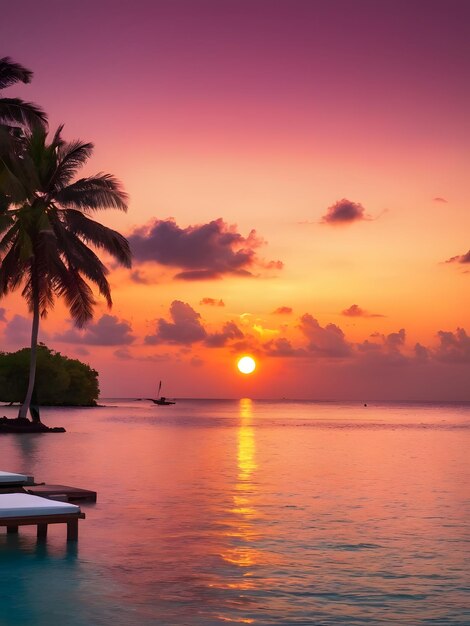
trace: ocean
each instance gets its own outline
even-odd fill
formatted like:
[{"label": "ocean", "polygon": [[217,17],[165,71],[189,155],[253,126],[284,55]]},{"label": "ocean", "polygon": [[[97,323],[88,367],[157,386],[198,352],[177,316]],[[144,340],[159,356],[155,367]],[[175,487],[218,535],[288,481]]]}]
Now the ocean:
[{"label": "ocean", "polygon": [[[47,542],[37,543],[34,527],[21,527],[18,535],[8,535],[0,528],[0,626],[134,626],[206,626],[230,624],[281,625],[470,625],[470,404],[377,404],[234,400],[179,400],[175,406],[159,407],[145,401],[102,399],[100,408],[43,408],[42,420],[50,426],[65,426],[66,434],[0,436],[0,470],[33,474],[37,482],[57,483],[97,490],[98,501],[81,506],[87,517],[79,523],[79,542],[67,544],[64,525],[50,525]],[[15,408],[2,407],[0,415],[14,416]]]}]

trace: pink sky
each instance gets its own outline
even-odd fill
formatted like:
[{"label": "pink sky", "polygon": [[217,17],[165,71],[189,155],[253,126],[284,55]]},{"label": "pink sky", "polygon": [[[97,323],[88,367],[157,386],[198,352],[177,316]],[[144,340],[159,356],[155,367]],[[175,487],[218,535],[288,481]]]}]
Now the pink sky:
[{"label": "pink sky", "polygon": [[[132,272],[118,270],[111,273],[114,307],[109,313],[102,302],[96,309],[95,322],[81,335],[72,329],[61,303],[42,325],[42,339],[51,347],[86,361],[99,370],[103,396],[147,396],[163,378],[167,395],[210,397],[290,397],[332,399],[470,399],[470,304],[469,119],[470,81],[469,5],[468,1],[280,1],[274,0],[83,2],[73,4],[50,0],[42,3],[30,1],[3,6],[0,30],[3,53],[35,71],[32,85],[10,88],[4,95],[20,96],[40,104],[49,114],[51,128],[65,122],[65,137],[94,141],[96,148],[86,172],[107,171],[121,179],[131,198],[128,214],[104,213],[98,217],[131,238],[136,258]],[[29,327],[26,308],[17,294],[0,301],[1,348],[8,351],[28,344]],[[258,359],[257,372],[249,378],[236,373],[236,358],[247,351]]]}]

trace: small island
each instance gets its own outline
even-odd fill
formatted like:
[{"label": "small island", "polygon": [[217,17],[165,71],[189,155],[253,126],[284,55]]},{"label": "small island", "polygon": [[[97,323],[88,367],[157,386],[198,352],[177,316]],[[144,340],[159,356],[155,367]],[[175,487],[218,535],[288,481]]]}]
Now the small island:
[{"label": "small island", "polygon": [[[39,411],[38,406],[74,406],[89,407],[96,406],[99,393],[98,372],[79,360],[70,358],[49,348],[43,344],[39,344],[37,348],[37,371],[31,412]],[[30,358],[30,348],[24,348],[15,352],[0,352],[0,401],[11,404],[21,403],[25,396],[28,384],[28,377]],[[63,428],[49,428],[39,421],[34,423],[24,418],[9,419],[5,417],[0,417],[0,432],[66,432]]]}]

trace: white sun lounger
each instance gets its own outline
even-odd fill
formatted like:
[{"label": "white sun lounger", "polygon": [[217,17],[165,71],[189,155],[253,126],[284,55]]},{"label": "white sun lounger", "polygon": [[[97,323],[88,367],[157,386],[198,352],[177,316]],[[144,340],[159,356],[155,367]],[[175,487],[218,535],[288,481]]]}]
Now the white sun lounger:
[{"label": "white sun lounger", "polygon": [[78,540],[78,519],[82,519],[86,516],[80,511],[80,507],[69,503],[55,501],[33,495],[21,493],[9,493],[0,495],[0,526],[7,526],[7,533],[17,533],[19,525],[37,525],[37,535],[41,538],[46,538],[48,524],[55,523],[67,523],[67,540]]},{"label": "white sun lounger", "polygon": [[0,471],[0,486],[21,485],[30,485],[34,484],[34,479],[32,476],[4,471]]}]

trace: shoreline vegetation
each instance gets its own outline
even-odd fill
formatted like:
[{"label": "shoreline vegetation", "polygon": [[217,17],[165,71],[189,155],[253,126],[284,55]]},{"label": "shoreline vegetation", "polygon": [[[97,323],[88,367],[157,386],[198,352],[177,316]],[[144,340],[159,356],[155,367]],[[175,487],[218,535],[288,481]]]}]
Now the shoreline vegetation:
[{"label": "shoreline vegetation", "polygon": [[[131,268],[131,253],[128,241],[118,232],[92,219],[90,215],[105,208],[127,211],[128,197],[121,184],[112,174],[103,173],[77,178],[78,173],[91,157],[94,147],[92,143],[76,140],[69,142],[62,137],[63,125],[49,133],[47,114],[39,107],[17,98],[0,96],[0,298],[8,295],[20,288],[32,317],[30,348],[11,354],[1,353],[2,362],[7,364],[0,373],[0,399],[21,402],[16,423],[3,417],[4,428],[28,428],[27,422],[36,427],[36,432],[65,432],[47,428],[40,421],[39,404],[63,405],[65,392],[68,405],[83,405],[80,395],[83,391],[92,397],[85,404],[95,401],[99,392],[96,372],[78,361],[67,359],[38,343],[40,319],[45,318],[57,298],[64,298],[74,325],[81,329],[92,319],[96,302],[90,281],[111,309],[111,289],[107,278],[109,271],[96,252],[106,252],[118,265]],[[4,56],[0,61],[0,91],[18,83],[31,83],[32,71]],[[47,359],[50,371],[46,375],[44,363]]]},{"label": "shoreline vegetation", "polygon": [[[37,371],[33,399],[30,409],[33,420],[21,417],[14,418],[0,417],[0,433],[32,433],[65,432],[65,428],[61,427],[50,428],[41,422],[39,410],[39,406],[60,407],[74,407],[87,408],[96,407],[99,394],[98,372],[77,359],[71,359],[49,348],[43,344],[39,344],[37,351]],[[6,406],[21,405],[28,383],[28,372],[30,357],[30,348],[24,348],[12,353],[0,352],[0,399]],[[54,385],[50,385],[50,380],[54,380]]]},{"label": "shoreline vegetation", "polygon": [[[42,406],[96,406],[99,395],[98,372],[79,360],[70,358],[50,349],[45,344],[39,344],[37,348],[37,371],[34,392],[31,403],[33,407]],[[12,353],[0,352],[0,401],[12,404],[21,403],[25,395],[28,382],[28,372],[31,350],[27,347]]]}]

